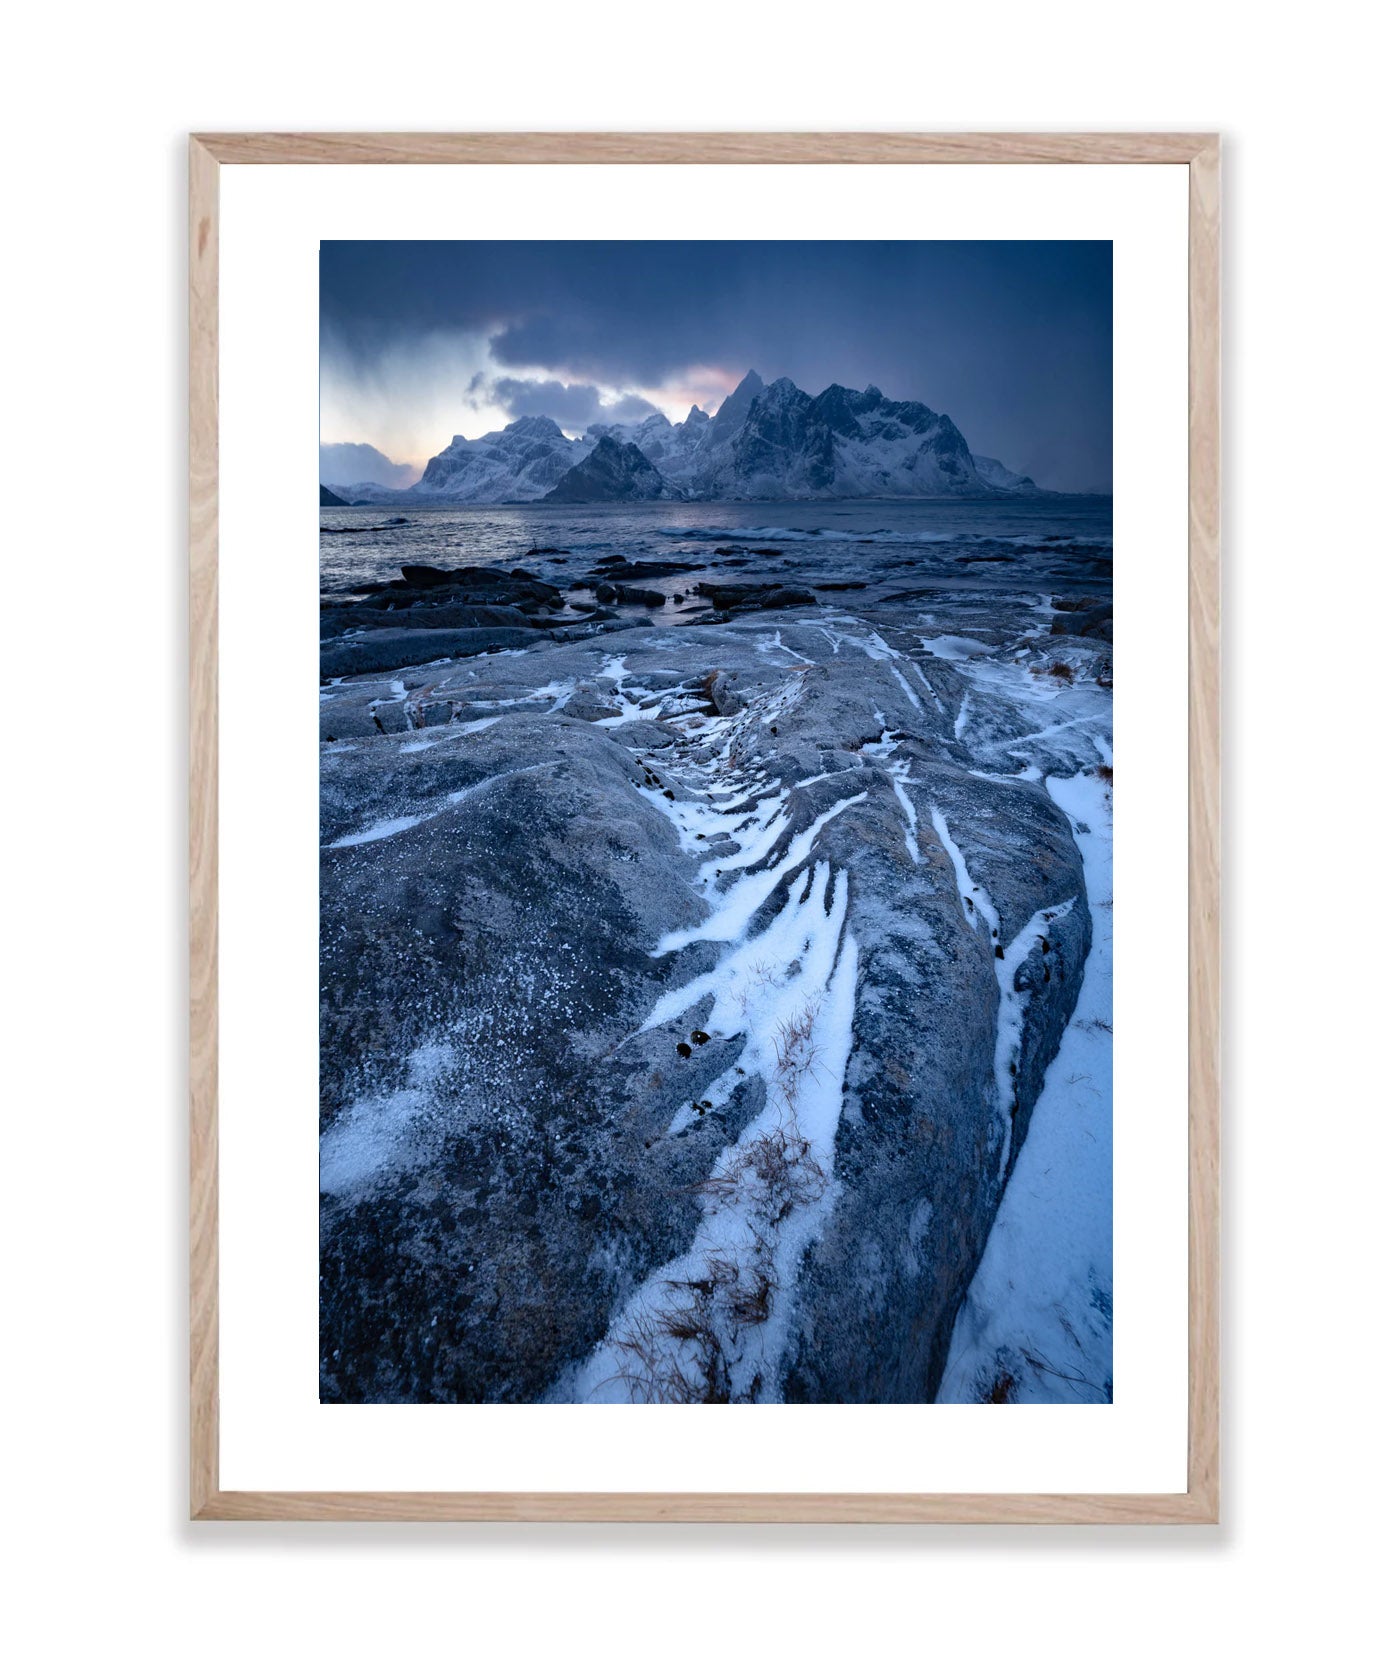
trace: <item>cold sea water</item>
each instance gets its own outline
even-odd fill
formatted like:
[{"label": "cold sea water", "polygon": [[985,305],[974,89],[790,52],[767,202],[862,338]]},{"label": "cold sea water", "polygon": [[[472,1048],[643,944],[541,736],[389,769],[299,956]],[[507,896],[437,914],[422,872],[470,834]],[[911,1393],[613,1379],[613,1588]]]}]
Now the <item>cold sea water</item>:
[{"label": "cold sea water", "polygon": [[893,589],[934,578],[951,589],[986,589],[995,575],[1000,584],[1021,590],[1041,581],[1058,588],[1096,576],[1102,590],[1112,561],[1112,499],[1086,496],[1006,496],[984,500],[703,504],[651,503],[609,507],[524,505],[427,509],[356,507],[320,509],[322,592],[343,592],[393,578],[404,563],[457,567],[477,564],[521,567],[565,589],[578,572],[613,554],[652,564],[674,559],[684,569],[673,592],[660,574],[653,587],[678,594],[707,575],[692,568],[711,559],[716,577],[725,576],[726,561],[743,563],[743,582],[771,579],[790,583],[857,583]]}]

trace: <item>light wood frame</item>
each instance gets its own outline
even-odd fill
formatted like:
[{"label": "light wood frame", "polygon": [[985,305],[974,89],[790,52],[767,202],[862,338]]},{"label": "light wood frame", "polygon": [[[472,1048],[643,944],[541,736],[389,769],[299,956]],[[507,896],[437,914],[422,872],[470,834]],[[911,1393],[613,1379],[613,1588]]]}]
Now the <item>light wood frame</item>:
[{"label": "light wood frame", "polygon": [[[1210,1524],[1219,1521],[1219,137],[1212,133],[958,134],[915,133],[246,133],[192,135],[189,146],[189,543],[190,543],[190,1514],[196,1519],[859,1523]],[[1172,164],[1189,168],[1189,1333],[1187,1492],[1039,1494],[258,1492],[220,1487],[218,1400],[217,861],[218,233],[219,170],[222,164]]]}]

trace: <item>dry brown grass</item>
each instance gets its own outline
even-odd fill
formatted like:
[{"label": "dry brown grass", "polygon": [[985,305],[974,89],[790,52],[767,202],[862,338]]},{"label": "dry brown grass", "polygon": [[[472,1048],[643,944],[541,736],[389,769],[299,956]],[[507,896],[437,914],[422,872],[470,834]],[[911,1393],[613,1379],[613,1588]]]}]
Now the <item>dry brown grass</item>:
[{"label": "dry brown grass", "polygon": [[734,1364],[742,1348],[744,1333],[767,1322],[772,1313],[778,1287],[772,1244],[760,1238],[740,1257],[714,1247],[700,1257],[697,1276],[665,1281],[673,1296],[660,1305],[649,1305],[629,1315],[606,1342],[618,1358],[619,1371],[605,1382],[623,1384],[632,1403],[723,1404],[754,1398],[760,1377],[752,1378],[747,1392],[734,1392]]},{"label": "dry brown grass", "polygon": [[674,1309],[645,1309],[633,1315],[609,1337],[607,1343],[618,1356],[619,1371],[606,1382],[624,1384],[631,1403],[694,1404],[729,1403],[729,1361],[712,1324],[703,1313],[685,1307]]},{"label": "dry brown grass", "polygon": [[796,1209],[817,1202],[826,1191],[826,1173],[813,1155],[809,1140],[792,1123],[783,1123],[733,1152],[714,1175],[687,1188],[726,1206],[743,1206],[770,1223],[775,1225]]},{"label": "dry brown grass", "polygon": [[1000,1370],[982,1397],[983,1403],[994,1404],[1004,1404],[1011,1403],[1017,1387],[1015,1377],[1008,1371]]},{"label": "dry brown grass", "polygon": [[810,1004],[781,1025],[773,1042],[778,1093],[790,1118],[795,1119],[802,1082],[820,1063],[817,1055],[814,1032],[818,1010],[817,1004]]},{"label": "dry brown grass", "polygon": [[[707,1404],[753,1401],[762,1373],[751,1374],[743,1391],[735,1390],[735,1365],[741,1365],[747,1337],[772,1318],[780,1291],[776,1260],[776,1227],[795,1210],[816,1203],[827,1191],[827,1175],[814,1156],[810,1142],[794,1124],[784,1122],[731,1151],[717,1172],[685,1189],[739,1213],[748,1232],[737,1244],[711,1246],[693,1258],[691,1275],[664,1280],[664,1295],[628,1311],[606,1339],[619,1367],[603,1384],[622,1384],[630,1401],[641,1403]],[[801,1020],[793,1028],[794,1046],[804,1038]]]},{"label": "dry brown grass", "polygon": [[749,1327],[761,1325],[771,1316],[777,1284],[776,1276],[770,1272],[755,1271],[748,1276],[743,1287],[734,1289],[729,1298],[729,1305],[736,1324]]}]

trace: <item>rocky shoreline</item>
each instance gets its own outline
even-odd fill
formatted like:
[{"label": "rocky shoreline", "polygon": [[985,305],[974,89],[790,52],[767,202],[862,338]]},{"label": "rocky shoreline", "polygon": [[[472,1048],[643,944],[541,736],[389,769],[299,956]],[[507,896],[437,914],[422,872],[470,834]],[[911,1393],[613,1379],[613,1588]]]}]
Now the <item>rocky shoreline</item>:
[{"label": "rocky shoreline", "polygon": [[[929,1401],[937,1396],[956,1323],[1078,997],[1097,922],[1063,788],[1087,786],[1111,809],[1111,576],[1094,560],[986,567],[956,589],[909,574],[897,589],[783,565],[781,550],[732,547],[688,564],[607,557],[582,570],[558,552],[485,567],[404,566],[399,580],[350,580],[322,608],[322,1398],[329,1401]],[[998,1398],[996,1349],[964,1398]]]}]

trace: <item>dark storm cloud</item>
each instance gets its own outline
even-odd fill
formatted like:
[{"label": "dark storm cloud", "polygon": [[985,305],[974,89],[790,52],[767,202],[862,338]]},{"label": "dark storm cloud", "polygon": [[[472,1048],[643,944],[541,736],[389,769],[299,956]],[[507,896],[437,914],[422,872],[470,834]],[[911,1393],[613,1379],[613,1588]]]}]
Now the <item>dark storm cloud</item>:
[{"label": "dark storm cloud", "polygon": [[515,418],[530,415],[548,415],[565,431],[581,433],[597,422],[636,422],[657,411],[654,404],[635,393],[624,393],[616,402],[606,403],[597,386],[592,384],[504,377],[493,379],[484,374],[475,374],[463,396],[469,407],[496,406]]},{"label": "dark storm cloud", "polygon": [[828,242],[451,243],[327,243],[322,245],[322,320],[350,369],[447,330],[488,336],[497,367],[545,371],[561,385],[658,390],[697,367],[731,370],[736,377],[752,364],[768,381],[785,374],[812,393],[833,382],[860,387],[875,382],[890,396],[920,400],[952,416],[973,447],[1058,488],[1083,488],[1111,482],[1111,245],[1104,242]]}]

